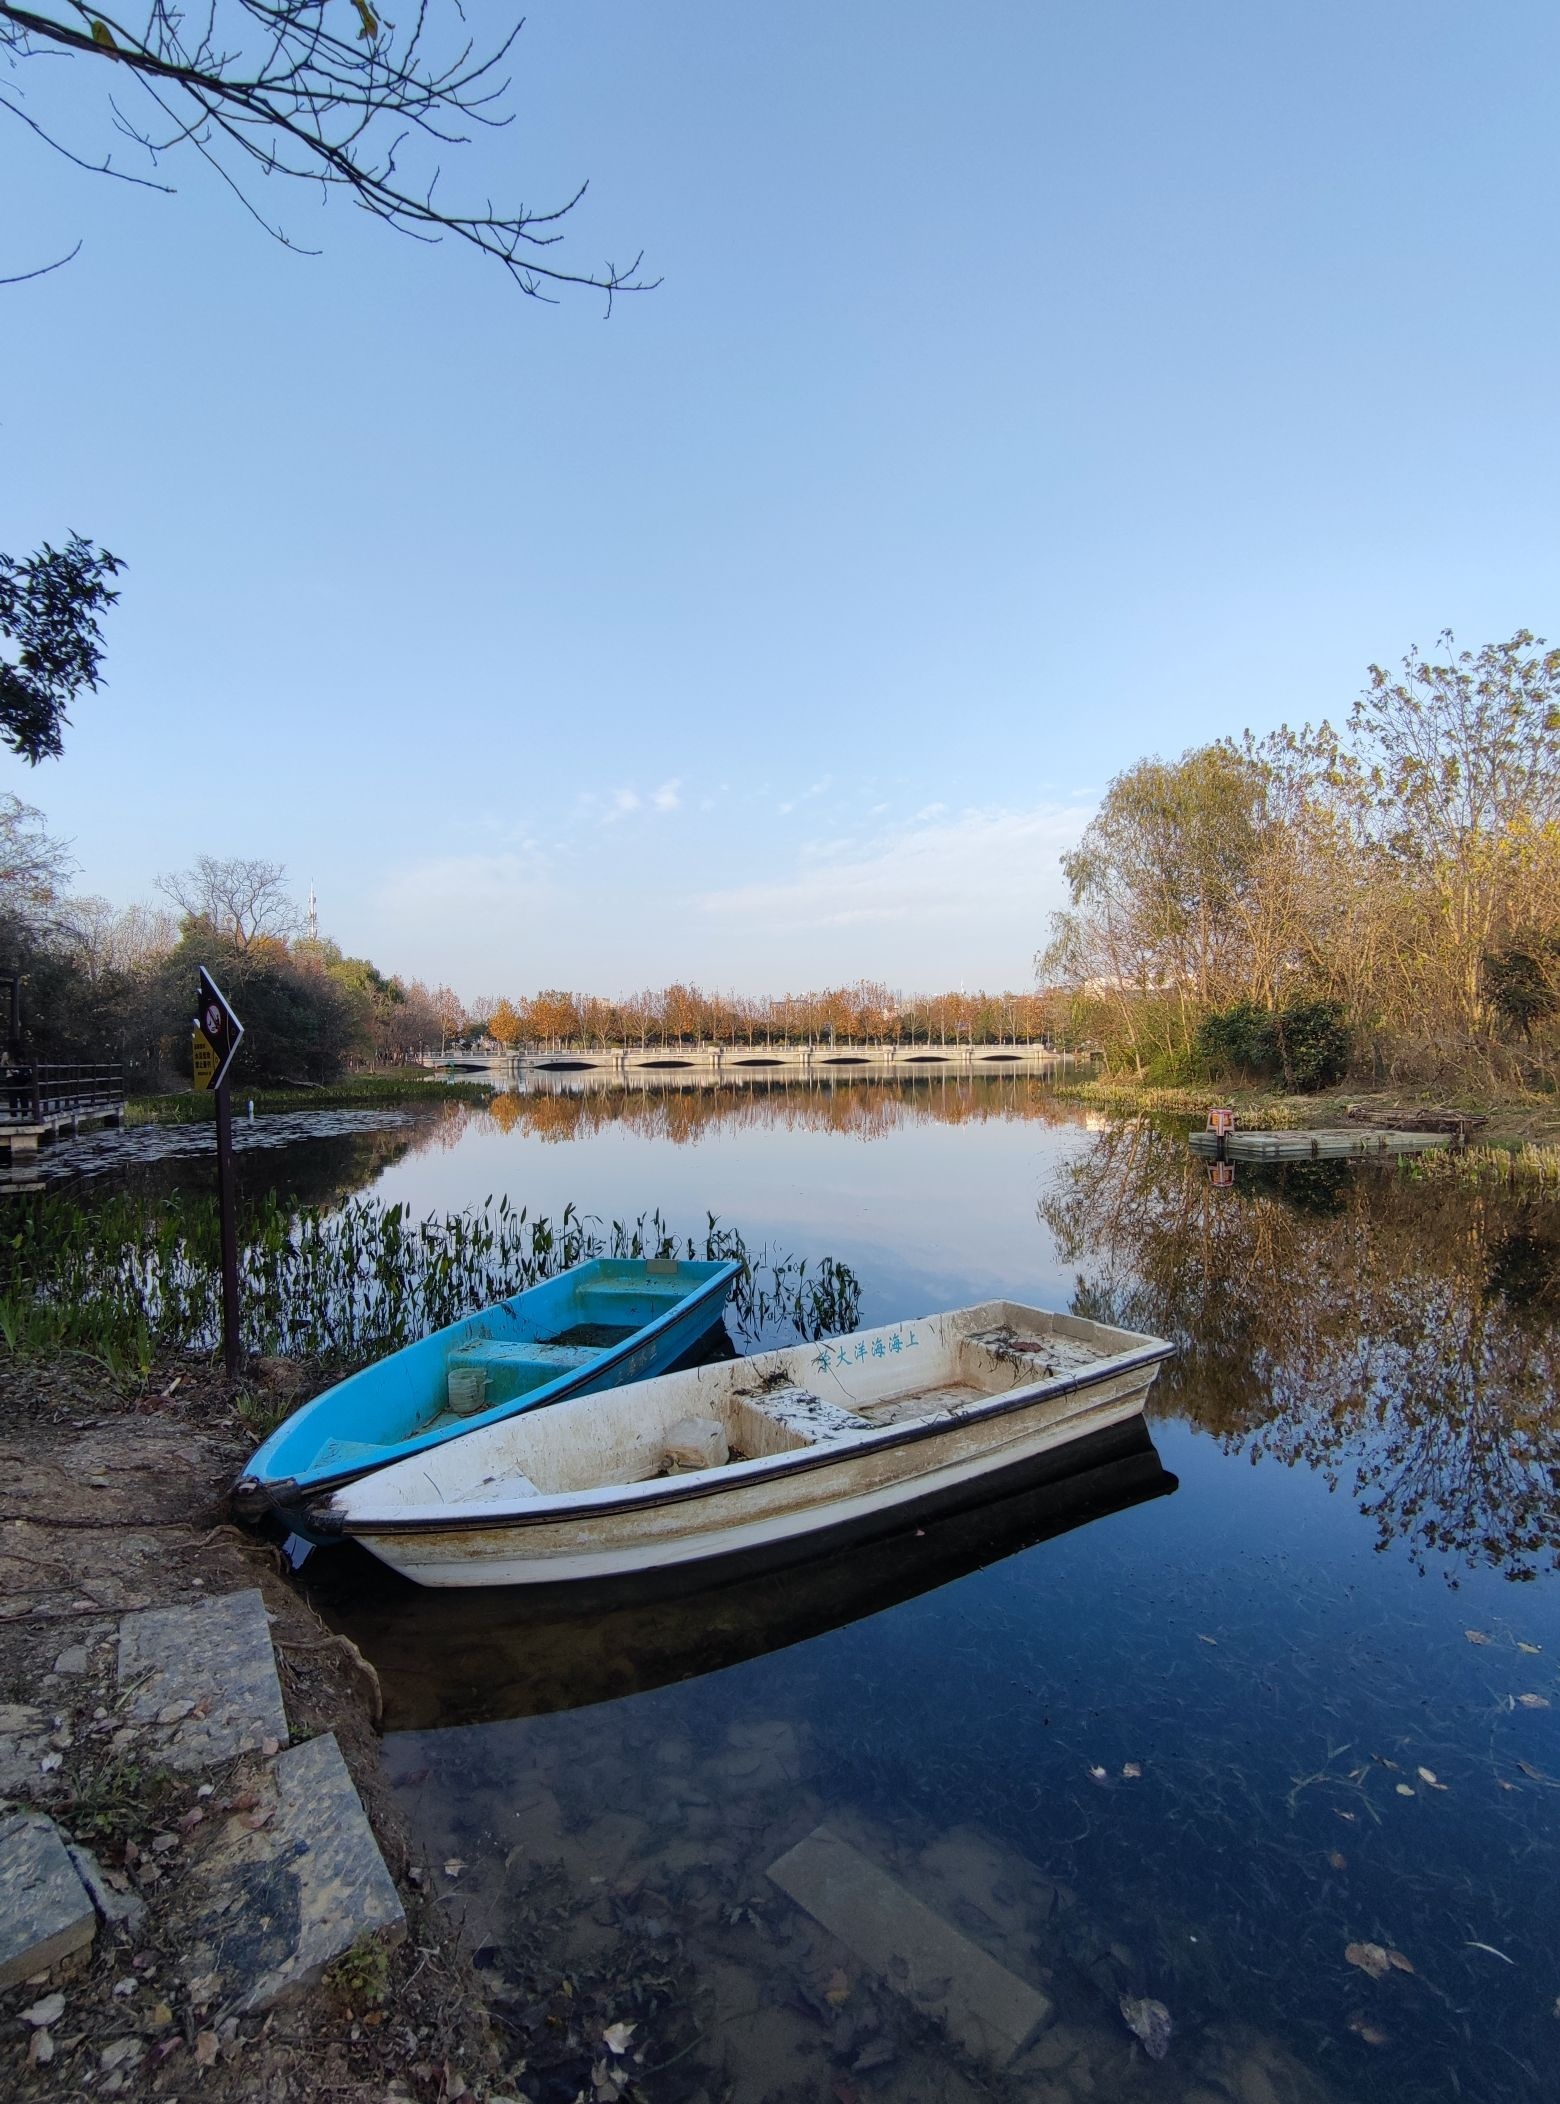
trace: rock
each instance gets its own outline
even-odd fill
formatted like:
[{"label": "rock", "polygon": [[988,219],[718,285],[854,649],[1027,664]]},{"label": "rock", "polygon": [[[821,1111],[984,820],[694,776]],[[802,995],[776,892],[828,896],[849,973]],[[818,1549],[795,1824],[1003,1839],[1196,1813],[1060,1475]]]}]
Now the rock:
[{"label": "rock", "polygon": [[67,1852],[79,1878],[105,1921],[133,1933],[139,1928],[146,1912],[145,1902],[131,1891],[119,1892],[111,1886],[101,1864],[92,1852],[79,1844],[66,1842]]},{"label": "rock", "polygon": [[118,1680],[134,1692],[124,1712],[133,1724],[144,1728],[149,1747],[160,1764],[179,1769],[211,1766],[243,1752],[260,1750],[267,1739],[286,1740],[288,1728],[264,1606],[258,1588],[125,1616],[119,1628]]},{"label": "rock", "polygon": [[67,2001],[63,1992],[55,1991],[21,2012],[21,2020],[34,2028],[43,2028],[56,2024],[64,2012]]},{"label": "rock", "polygon": [[21,1814],[0,1824],[0,1989],[43,1972],[92,1942],[98,1917],[52,1821],[35,1814]]},{"label": "rock", "polygon": [[42,1773],[41,1762],[49,1756],[52,1721],[42,1710],[26,1703],[0,1704],[0,1794],[12,1796],[32,1794]]},{"label": "rock", "polygon": [[396,1944],[405,1934],[404,1913],[333,1735],[328,1734],[281,1752],[270,1766],[264,1822],[236,1819],[190,1874],[194,1904],[182,1938],[184,1970],[193,1999],[248,2014],[264,2010],[316,1983],[326,1968],[368,1934]]},{"label": "rock", "polygon": [[55,1658],[52,1671],[61,1675],[76,1675],[87,1671],[90,1660],[89,1649],[84,1643],[65,1647]]},{"label": "rock", "polygon": [[1051,2000],[1037,1987],[1013,1974],[851,1844],[821,1825],[769,1867],[769,1877],[888,1985],[937,2022],[967,2051],[999,2067],[1005,2066],[1052,2017]]}]

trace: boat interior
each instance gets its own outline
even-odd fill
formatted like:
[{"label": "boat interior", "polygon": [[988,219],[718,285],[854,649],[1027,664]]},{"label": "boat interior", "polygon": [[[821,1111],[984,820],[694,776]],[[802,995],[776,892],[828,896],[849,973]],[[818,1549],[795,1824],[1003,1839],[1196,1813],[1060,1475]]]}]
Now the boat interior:
[{"label": "boat interior", "polygon": [[570,1400],[487,1427],[379,1475],[371,1492],[374,1509],[564,1495],[725,1467],[834,1444],[907,1423],[948,1419],[992,1397],[1048,1380],[1108,1357],[1121,1334],[1097,1325],[994,1304],[1024,1321],[999,1320],[973,1332],[944,1317],[907,1327],[917,1341],[907,1350],[905,1326],[821,1345],[799,1347]]}]

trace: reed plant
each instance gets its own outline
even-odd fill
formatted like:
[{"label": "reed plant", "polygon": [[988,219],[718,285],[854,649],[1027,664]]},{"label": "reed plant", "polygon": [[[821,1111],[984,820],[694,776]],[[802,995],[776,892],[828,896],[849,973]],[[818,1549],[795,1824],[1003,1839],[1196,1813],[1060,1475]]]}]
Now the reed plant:
[{"label": "reed plant", "polygon": [[1480,1145],[1440,1150],[1404,1158],[1400,1165],[1403,1173],[1416,1182],[1473,1187],[1501,1184],[1511,1188],[1523,1187],[1560,1190],[1560,1145],[1524,1143],[1511,1147]]},{"label": "reed plant", "polygon": [[[860,1288],[849,1267],[828,1256],[816,1263],[748,1243],[709,1214],[703,1236],[677,1236],[659,1211],[607,1223],[568,1204],[556,1218],[489,1197],[481,1206],[414,1219],[405,1206],[359,1197],[335,1209],[286,1207],[270,1192],[241,1213],[239,1265],[243,1353],[286,1355],[340,1368],[369,1361],[593,1256],[734,1259],[742,1266],[730,1302],[738,1332],[749,1343],[833,1335],[856,1326]],[[0,1339],[19,1357],[85,1352],[118,1378],[142,1377],[156,1360],[179,1354],[210,1355],[220,1343],[219,1223],[214,1197],[119,1195],[88,1208],[56,1203],[13,1216],[0,1238]]]}]

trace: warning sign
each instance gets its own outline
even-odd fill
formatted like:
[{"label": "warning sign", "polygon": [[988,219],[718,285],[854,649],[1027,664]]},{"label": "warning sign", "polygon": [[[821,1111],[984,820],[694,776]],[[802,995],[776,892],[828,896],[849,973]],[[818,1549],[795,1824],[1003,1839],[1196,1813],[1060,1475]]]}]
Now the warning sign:
[{"label": "warning sign", "polygon": [[244,1033],[243,1027],[208,972],[202,966],[198,972],[198,1003],[192,1042],[194,1085],[197,1090],[216,1090],[224,1080]]}]

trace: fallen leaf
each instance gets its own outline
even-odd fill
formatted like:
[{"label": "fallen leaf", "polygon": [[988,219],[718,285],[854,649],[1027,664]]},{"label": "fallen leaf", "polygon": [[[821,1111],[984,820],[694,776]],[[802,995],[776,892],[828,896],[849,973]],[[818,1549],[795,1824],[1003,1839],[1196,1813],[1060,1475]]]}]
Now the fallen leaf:
[{"label": "fallen leaf", "polygon": [[1394,1948],[1388,1948],[1387,1955],[1389,1963],[1394,1969],[1410,1974],[1415,1974],[1415,1968],[1412,1962],[1400,1951]]},{"label": "fallen leaf", "polygon": [[1446,1791],[1449,1787],[1441,1782],[1435,1772],[1421,1765],[1417,1770],[1418,1777],[1430,1788],[1441,1791]]},{"label": "fallen leaf", "polygon": [[1551,1706],[1547,1697],[1534,1693],[1521,1693],[1516,1699],[1520,1706],[1531,1709],[1546,1709]]},{"label": "fallen leaf", "polygon": [[1119,2004],[1122,2016],[1128,2027],[1141,2042],[1149,2056],[1156,2061],[1164,2059],[1168,2051],[1173,2027],[1169,2011],[1161,2002],[1148,1998],[1121,1997]]},{"label": "fallen leaf", "polygon": [[1466,1948],[1475,1949],[1485,1952],[1498,1958],[1509,1965],[1515,1965],[1515,1961],[1502,1951],[1484,1942],[1470,1939],[1465,1945]]},{"label": "fallen leaf", "polygon": [[1330,1852],[1327,1859],[1331,1867],[1339,1871],[1347,1869],[1347,1857],[1342,1853],[1335,1850]]},{"label": "fallen leaf", "polygon": [[1352,1824],[1357,1822],[1357,1814],[1349,1811],[1334,1807],[1335,1816],[1344,1822]]},{"label": "fallen leaf", "polygon": [[1091,1765],[1088,1771],[1090,1779],[1098,1784],[1102,1784],[1108,1780],[1108,1772],[1103,1765]]},{"label": "fallen leaf", "polygon": [[602,2037],[608,2048],[614,2055],[621,2056],[626,2053],[631,2038],[636,2028],[636,2024],[618,2021],[605,2027],[602,2033]]},{"label": "fallen leaf", "polygon": [[262,1742],[261,1749],[262,1755],[268,1758],[274,1756],[279,1750],[279,1740],[274,1737],[267,1737]]},{"label": "fallen leaf", "polygon": [[1366,2043],[1378,2047],[1386,2045],[1389,2041],[1389,2035],[1362,2015],[1357,2014],[1349,2019],[1348,2028]]},{"label": "fallen leaf", "polygon": [[1517,1647],[1520,1651],[1529,1655],[1541,1655],[1543,1647],[1519,1639]]},{"label": "fallen leaf", "polygon": [[1492,1640],[1483,1632],[1468,1628],[1464,1633],[1467,1641],[1472,1644],[1479,1645],[1487,1645]]},{"label": "fallen leaf", "polygon": [[1143,1773],[1141,1765],[1135,1762],[1129,1762],[1124,1764],[1121,1772],[1124,1779],[1140,1779]]},{"label": "fallen leaf", "polygon": [[63,1757],[60,1752],[51,1752],[40,1760],[40,1771],[46,1774],[53,1772],[61,1768]]},{"label": "fallen leaf", "polygon": [[839,2009],[849,1997],[851,1990],[851,1982],[843,1970],[836,1970],[831,1976],[824,1998],[833,2008]]},{"label": "fallen leaf", "polygon": [[444,1873],[447,1877],[455,1879],[461,1876],[466,1866],[463,1860],[458,1858],[451,1858],[446,1861],[443,1866]]},{"label": "fallen leaf", "polygon": [[29,2042],[27,2061],[30,2066],[36,2067],[48,2064],[54,2056],[55,2048],[53,2039],[48,2029],[40,2027],[33,2032]]},{"label": "fallen leaf", "polygon": [[215,2031],[205,2030],[198,2034],[194,2048],[194,2056],[197,2067],[208,2068],[215,2064],[218,2054],[218,2040]]},{"label": "fallen leaf", "polygon": [[1346,1961],[1364,1971],[1372,1978],[1383,1978],[1390,1968],[1390,1959],[1387,1950],[1378,1944],[1368,1943],[1349,1943],[1344,1952]]},{"label": "fallen leaf", "polygon": [[21,2012],[22,2020],[35,2028],[43,2028],[56,2023],[66,2007],[64,1992],[55,1991]]},{"label": "fallen leaf", "polygon": [[1204,1644],[1213,1647],[1217,1647],[1218,1640],[1212,1636],[1199,1633],[1198,1640]]},{"label": "fallen leaf", "polygon": [[1407,1797],[1412,1797],[1416,1795],[1413,1787],[1405,1783],[1399,1783],[1395,1786],[1396,1794]]}]

